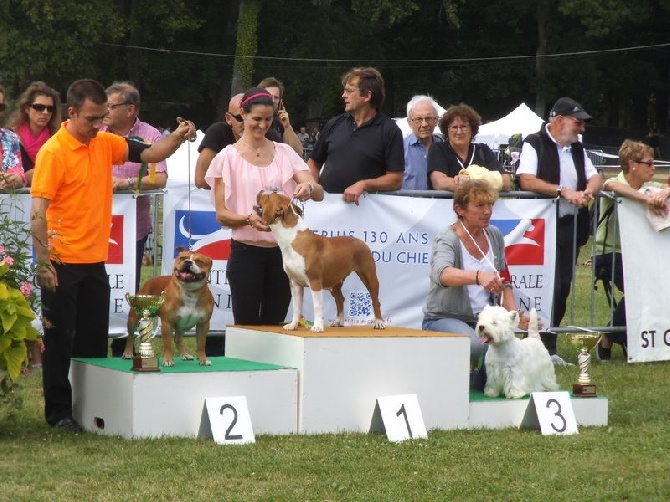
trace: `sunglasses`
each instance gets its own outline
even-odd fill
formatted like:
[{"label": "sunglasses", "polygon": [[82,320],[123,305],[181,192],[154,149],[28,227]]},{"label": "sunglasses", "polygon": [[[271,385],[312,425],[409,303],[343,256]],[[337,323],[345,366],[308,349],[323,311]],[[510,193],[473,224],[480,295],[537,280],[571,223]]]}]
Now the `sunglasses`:
[{"label": "sunglasses", "polygon": [[29,106],[35,110],[35,111],[40,113],[46,111],[49,113],[53,113],[56,109],[56,107],[52,105],[46,105],[37,103],[33,103],[28,105]]},{"label": "sunglasses", "polygon": [[232,117],[238,122],[243,122],[243,118],[241,115],[237,114],[233,114],[229,112],[227,113]]},{"label": "sunglasses", "polygon": [[6,104],[4,103],[0,103],[0,112],[5,111],[6,107]]}]

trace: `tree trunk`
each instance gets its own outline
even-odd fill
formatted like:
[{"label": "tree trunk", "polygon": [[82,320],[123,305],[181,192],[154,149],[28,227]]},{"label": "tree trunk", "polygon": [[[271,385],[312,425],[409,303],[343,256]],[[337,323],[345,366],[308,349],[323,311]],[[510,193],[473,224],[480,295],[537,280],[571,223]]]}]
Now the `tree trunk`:
[{"label": "tree trunk", "polygon": [[553,0],[538,2],[537,11],[538,44],[536,54],[536,94],[535,113],[541,117],[545,117],[546,99],[545,91],[546,69],[545,57],[547,53],[548,33],[548,27],[551,8]]},{"label": "tree trunk", "polygon": [[239,0],[239,11],[237,27],[237,40],[235,57],[231,87],[231,95],[242,92],[251,86],[254,67],[254,59],[257,53],[257,40],[258,18],[259,13],[262,6],[262,0]]}]

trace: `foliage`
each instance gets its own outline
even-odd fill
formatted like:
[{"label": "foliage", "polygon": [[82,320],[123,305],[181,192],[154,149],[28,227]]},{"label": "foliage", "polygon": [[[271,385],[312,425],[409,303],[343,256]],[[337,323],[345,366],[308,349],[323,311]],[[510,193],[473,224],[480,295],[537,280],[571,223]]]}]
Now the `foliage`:
[{"label": "foliage", "polygon": [[6,398],[11,391],[12,384],[16,381],[27,359],[26,341],[35,341],[38,333],[31,323],[36,318],[33,309],[37,302],[36,293],[32,286],[32,279],[34,275],[34,267],[32,262],[30,232],[28,226],[17,215],[18,209],[12,196],[7,196],[0,203],[0,372],[4,373],[0,383],[0,397]]}]

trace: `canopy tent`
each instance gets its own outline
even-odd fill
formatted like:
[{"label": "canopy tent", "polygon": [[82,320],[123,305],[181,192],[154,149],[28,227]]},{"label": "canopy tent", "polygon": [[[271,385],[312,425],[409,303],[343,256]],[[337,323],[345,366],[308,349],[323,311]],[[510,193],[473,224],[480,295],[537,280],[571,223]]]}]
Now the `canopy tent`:
[{"label": "canopy tent", "polygon": [[525,103],[521,103],[520,105],[507,115],[497,120],[481,125],[474,142],[486,143],[494,150],[498,148],[500,144],[507,144],[510,136],[519,133],[524,137],[529,134],[539,131],[541,125],[544,121],[529,108]]}]

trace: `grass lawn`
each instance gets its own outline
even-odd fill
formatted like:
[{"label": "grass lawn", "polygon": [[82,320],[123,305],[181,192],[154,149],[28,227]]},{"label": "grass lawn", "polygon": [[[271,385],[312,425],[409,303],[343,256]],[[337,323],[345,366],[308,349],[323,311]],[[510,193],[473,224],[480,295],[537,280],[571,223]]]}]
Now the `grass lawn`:
[{"label": "grass lawn", "polygon": [[[343,434],[303,436],[258,436],[255,445],[221,447],[210,440],[166,438],[146,440],[132,440],[92,434],[73,435],[48,429],[42,418],[41,373],[33,373],[21,379],[19,393],[24,405],[16,411],[0,403],[0,500],[17,501],[103,500],[269,500],[276,501],[371,500],[439,500],[552,501],[556,500],[651,501],[670,500],[670,363],[626,364],[618,345],[609,364],[593,363],[591,373],[600,393],[609,397],[609,425],[605,427],[582,427],[576,436],[544,437],[537,430],[495,430],[429,431],[429,439],[393,444],[378,434]],[[577,324],[586,325],[591,286],[590,272],[580,257],[577,285]],[[576,367],[559,367],[556,372],[562,388],[570,389],[577,372]],[[567,359],[575,360],[576,350],[563,335],[559,339],[559,353]],[[601,316],[600,325],[606,323],[607,309],[602,291],[597,293],[597,316]]]}]

